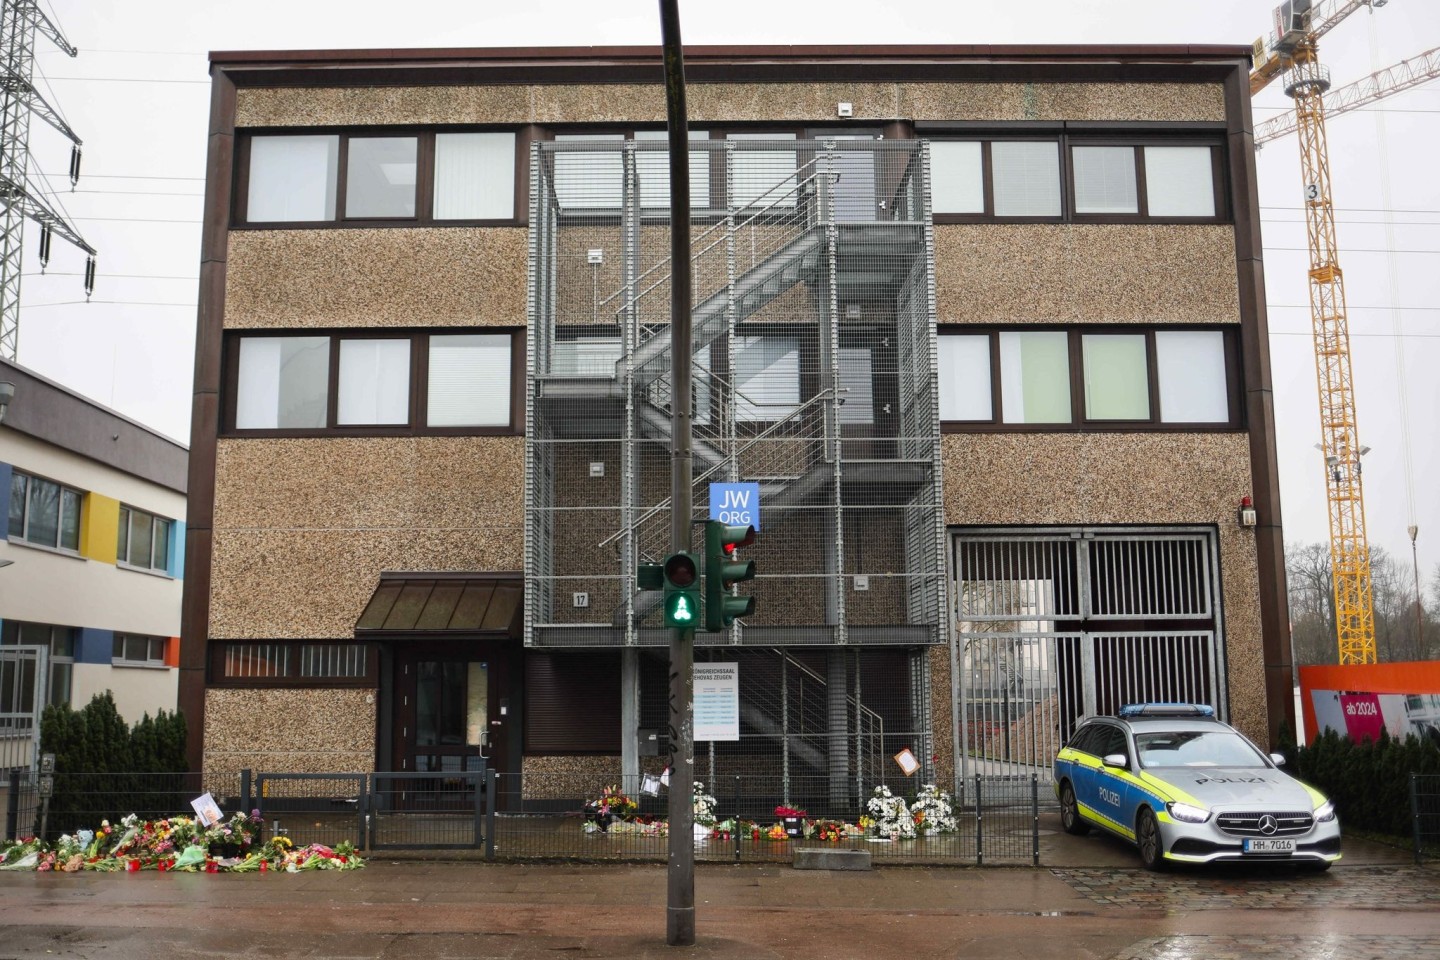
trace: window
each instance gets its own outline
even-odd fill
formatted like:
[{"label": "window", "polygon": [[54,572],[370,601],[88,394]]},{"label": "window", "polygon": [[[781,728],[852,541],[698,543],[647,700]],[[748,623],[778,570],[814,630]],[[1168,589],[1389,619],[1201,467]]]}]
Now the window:
[{"label": "window", "polygon": [[1060,215],[1059,159],[1058,146],[1055,142],[1001,141],[990,144],[995,217],[1054,217]]},{"label": "window", "polygon": [[1168,425],[1196,425],[1208,428],[1233,428],[1241,426],[1236,331],[1229,329],[1112,328],[968,330],[942,331],[939,340],[940,419],[951,429],[1153,429]]},{"label": "window", "polygon": [[436,133],[435,138],[435,190],[433,216],[435,220],[500,220],[513,218],[514,213],[513,189],[501,187],[515,182],[515,137],[509,133]]},{"label": "window", "polygon": [[327,420],[327,397],[325,386],[328,379],[329,337],[246,337],[239,342],[239,369],[235,426],[240,429],[296,429],[325,427]]},{"label": "window", "polygon": [[17,471],[12,472],[8,520],[8,535],[11,540],[78,553],[82,493],[48,480]]},{"label": "window", "polygon": [[218,685],[243,686],[337,686],[374,684],[374,662],[369,644],[360,642],[256,641],[252,642],[218,642],[211,645],[211,678]]},{"label": "window", "polygon": [[[47,690],[43,692],[45,705],[68,704],[71,698],[76,628],[46,624],[15,621],[6,621],[0,628],[0,645],[48,647],[49,676]],[[33,664],[27,677],[11,677],[0,681],[0,698],[8,692],[13,696],[15,683],[19,682],[26,690],[15,705],[0,705],[0,712],[28,712],[34,705],[26,706],[34,681]],[[10,665],[24,673],[24,661]]]},{"label": "window", "polygon": [[1002,420],[1007,423],[1065,423],[1071,420],[1067,334],[1062,331],[1014,331],[999,334]]},{"label": "window", "polygon": [[[733,154],[733,169],[730,173],[733,189],[731,200],[736,207],[752,206],[782,208],[793,208],[797,203],[795,174],[797,167],[796,150],[742,150]],[[727,139],[737,141],[773,141],[796,140],[796,135],[792,133],[767,132],[763,133],[729,133]]]},{"label": "window", "polygon": [[232,430],[309,435],[330,433],[511,432],[515,430],[517,379],[523,365],[512,361],[521,348],[518,331],[429,333],[387,330],[385,336],[363,333],[322,336],[235,336],[229,351],[228,382],[234,385],[233,395],[227,395],[227,422]]},{"label": "window", "polygon": [[1180,219],[1215,219],[1217,207],[1216,148],[1206,145],[1084,145],[1076,141],[1071,148],[1074,214],[1085,218],[1119,216],[1127,218]]},{"label": "window", "polygon": [[990,336],[986,335],[956,335],[939,337],[940,395],[940,419],[946,421],[987,421],[993,419]]},{"label": "window", "polygon": [[1142,334],[1085,334],[1081,336],[1084,370],[1085,416],[1087,420],[1148,420],[1150,415],[1146,337]]},{"label": "window", "polygon": [[167,638],[116,633],[113,639],[112,664],[119,666],[147,666],[164,667]]},{"label": "window", "polygon": [[134,567],[166,572],[169,566],[169,537],[172,521],[126,506],[121,505],[119,514],[117,558],[120,563]]},{"label": "window", "polygon": [[241,172],[236,211],[240,225],[306,225],[341,222],[408,223],[514,221],[516,136],[513,132],[447,131],[368,131],[352,133],[300,134],[255,134],[241,140],[239,163]]},{"label": "window", "polygon": [[1223,215],[1223,155],[1216,135],[1200,133],[1154,135],[1151,143],[1090,134],[1064,133],[1020,139],[981,135],[968,138],[942,131],[930,146],[932,213],[941,221],[969,221],[991,219],[1116,222],[1143,220],[1215,220]]},{"label": "window", "polygon": [[339,137],[334,135],[272,136],[256,137],[251,140],[246,219],[251,222],[308,222],[334,220],[336,213]]},{"label": "window", "polygon": [[410,339],[390,338],[339,339],[337,425],[380,424],[405,424],[409,417]]},{"label": "window", "polygon": [[430,335],[429,342],[427,401],[427,426],[434,427],[507,426],[510,422],[511,344],[509,334],[488,335]]},{"label": "window", "polygon": [[348,151],[344,215],[348,218],[414,218],[416,213],[417,160],[418,142],[416,137],[367,137],[351,136],[348,142]]},{"label": "window", "polygon": [[932,207],[934,213],[982,214],[986,211],[985,198],[983,160],[983,145],[978,141],[937,141],[931,145],[931,173]]},{"label": "window", "polygon": [[800,401],[799,341],[796,336],[737,336],[735,354],[736,420],[743,422],[777,422],[785,419],[798,408]]},{"label": "window", "polygon": [[[555,190],[558,203],[563,209],[587,209],[612,212],[620,208],[623,200],[624,160],[620,150],[609,146],[603,151],[568,150],[555,153]],[[555,134],[555,142],[603,142],[616,145],[627,140],[645,141],[655,146],[636,150],[635,159],[642,208],[668,211],[670,204],[670,177],[666,129]],[[704,209],[710,205],[710,153],[701,149],[689,153],[689,177],[692,209]],[[710,139],[707,131],[690,129],[688,139],[702,141]]]}]

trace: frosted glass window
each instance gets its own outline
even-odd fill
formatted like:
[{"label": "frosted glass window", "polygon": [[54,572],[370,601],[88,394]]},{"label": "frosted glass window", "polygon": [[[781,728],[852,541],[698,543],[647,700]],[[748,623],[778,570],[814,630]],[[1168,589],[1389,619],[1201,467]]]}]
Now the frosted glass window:
[{"label": "frosted glass window", "polygon": [[839,351],[839,387],[844,391],[840,394],[839,421],[843,424],[872,424],[874,419],[873,365],[871,352],[867,347],[849,348],[842,347]]},{"label": "frosted glass window", "polygon": [[246,218],[248,222],[302,222],[331,220],[335,219],[339,137],[332,135],[309,136],[258,136],[250,140],[250,153]]},{"label": "frosted glass window", "polygon": [[551,373],[561,376],[596,377],[610,377],[615,375],[616,365],[622,355],[622,346],[619,337],[583,337],[556,341],[552,347]]},{"label": "frosted glass window", "polygon": [[248,337],[240,341],[237,395],[236,427],[240,429],[319,428],[327,425],[327,388],[329,368],[329,337]]},{"label": "frosted glass window", "polygon": [[1085,405],[1085,418],[1091,420],[1149,420],[1150,413],[1148,364],[1145,337],[1139,334],[1091,335],[1082,335]]},{"label": "frosted glass window", "polygon": [[1008,423],[1069,423],[1071,419],[1070,382],[1067,334],[1061,331],[1000,332],[999,337],[1001,379],[1002,421]]},{"label": "frosted glass window", "polygon": [[514,218],[515,137],[513,133],[496,132],[492,133],[436,133],[435,142],[434,220],[508,220]]},{"label": "frosted glass window", "polygon": [[1135,214],[1139,213],[1136,182],[1134,147],[1076,147],[1072,150],[1076,213],[1113,214]]},{"label": "frosted glass window", "polygon": [[[747,149],[737,146],[732,156],[733,193],[730,202],[736,207],[793,208],[796,204],[796,178],[797,156],[794,150]],[[779,141],[796,139],[794,134],[772,133],[741,134],[732,133],[726,138],[733,141]]]},{"label": "frosted glass window", "polygon": [[410,218],[416,215],[417,157],[417,137],[351,137],[348,142],[347,176],[345,214],[349,218]]},{"label": "frosted glass window", "polygon": [[980,142],[937,141],[931,144],[931,172],[932,212],[938,214],[984,214],[983,150]]},{"label": "frosted glass window", "polygon": [[[648,150],[637,150],[636,163],[640,180],[641,206],[650,209],[668,209],[670,205],[670,177],[668,149],[661,148]],[[704,209],[710,207],[710,152],[693,150],[688,153],[691,209]],[[638,141],[659,141],[663,144],[668,141],[668,131],[663,130],[635,131],[634,138]],[[690,140],[705,141],[709,139],[707,132],[692,129],[687,132]]]},{"label": "frosted glass window", "polygon": [[507,426],[511,423],[511,336],[504,334],[479,334],[475,335],[430,335],[429,342],[427,405],[427,424],[432,427]]},{"label": "frosted glass window", "polygon": [[1211,148],[1203,146],[1148,146],[1144,148],[1147,204],[1149,216],[1215,217],[1214,183]]},{"label": "frosted glass window", "polygon": [[799,345],[795,337],[739,337],[735,353],[736,420],[750,422],[776,422],[784,419],[798,408],[800,396]]},{"label": "frosted glass window", "polygon": [[1229,421],[1228,389],[1223,334],[1218,331],[1161,331],[1156,333],[1156,359],[1159,388],[1160,418],[1163,422],[1180,423],[1220,423]]},{"label": "frosted glass window", "polygon": [[946,334],[939,337],[939,387],[940,419],[946,421],[988,421],[993,419],[993,405],[990,338],[984,335],[954,335]]},{"label": "frosted glass window", "polygon": [[[623,163],[620,149],[608,149],[603,151],[562,151],[554,154],[554,183],[557,201],[562,208],[604,209],[619,209],[621,204],[623,177]],[[624,140],[624,134],[556,134],[555,142],[603,141],[617,143]]]},{"label": "frosted glass window", "polygon": [[1060,216],[1059,143],[1046,141],[1032,142],[998,142],[990,144],[994,195],[994,215],[999,216]]},{"label": "frosted glass window", "polygon": [[370,339],[341,340],[339,355],[337,425],[403,424],[409,422],[410,366],[410,339]]}]

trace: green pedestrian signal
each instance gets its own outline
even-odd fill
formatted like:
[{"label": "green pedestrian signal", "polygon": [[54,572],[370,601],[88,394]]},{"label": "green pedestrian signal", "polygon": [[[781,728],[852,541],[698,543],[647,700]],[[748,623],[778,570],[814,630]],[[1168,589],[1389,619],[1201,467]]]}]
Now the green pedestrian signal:
[{"label": "green pedestrian signal", "polygon": [[702,608],[700,596],[698,564],[693,556],[685,553],[677,553],[667,558],[662,567],[664,594],[663,610],[665,626],[684,629],[695,629],[701,620]]},{"label": "green pedestrian signal", "polygon": [[731,595],[731,589],[734,584],[754,579],[756,572],[754,561],[739,561],[735,549],[755,543],[756,532],[753,526],[738,526],[712,520],[707,522],[705,529],[706,553],[705,616],[707,632],[720,632],[732,624],[735,618],[749,616],[754,612],[755,600],[752,596]]}]

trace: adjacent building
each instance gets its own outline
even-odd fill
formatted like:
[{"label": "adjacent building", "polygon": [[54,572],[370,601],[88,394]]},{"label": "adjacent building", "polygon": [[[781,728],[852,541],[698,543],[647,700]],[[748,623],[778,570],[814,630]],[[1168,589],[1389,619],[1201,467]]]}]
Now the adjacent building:
[{"label": "adjacent building", "polygon": [[145,713],[176,709],[185,535],[187,448],[21,366],[0,359],[0,379],[14,390],[0,417],[0,486],[8,505],[8,522],[0,532],[0,743],[0,766],[28,766],[39,711],[47,704],[65,703],[80,709],[96,694],[111,691],[121,715],[133,724]]},{"label": "adjacent building", "polygon": [[[751,496],[759,511],[755,616],[697,640],[697,660],[737,664],[739,739],[699,743],[696,770],[839,802],[902,775],[891,757],[909,747],[926,779],[950,783],[975,773],[1042,770],[1077,716],[1141,699],[1205,700],[1263,744],[1293,709],[1248,83],[1248,47],[700,47],[687,51],[692,226],[695,516]],[[303,772],[500,770],[515,801],[572,798],[661,764],[667,720],[666,643],[654,593],[637,588],[636,567],[668,552],[670,478],[669,176],[660,52],[653,48],[215,53],[192,444],[181,704],[205,729],[191,749],[218,784],[245,766]]]}]

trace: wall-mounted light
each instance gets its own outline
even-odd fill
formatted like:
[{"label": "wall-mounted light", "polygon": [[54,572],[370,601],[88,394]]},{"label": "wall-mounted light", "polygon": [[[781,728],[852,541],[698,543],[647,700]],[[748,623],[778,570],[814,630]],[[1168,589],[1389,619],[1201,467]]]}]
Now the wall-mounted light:
[{"label": "wall-mounted light", "polygon": [[1243,527],[1255,527],[1257,524],[1257,514],[1251,495],[1244,495],[1241,499],[1238,514],[1238,522]]},{"label": "wall-mounted light", "polygon": [[13,399],[15,394],[15,387],[13,383],[8,381],[0,381],[0,421],[3,421],[9,405]]}]

